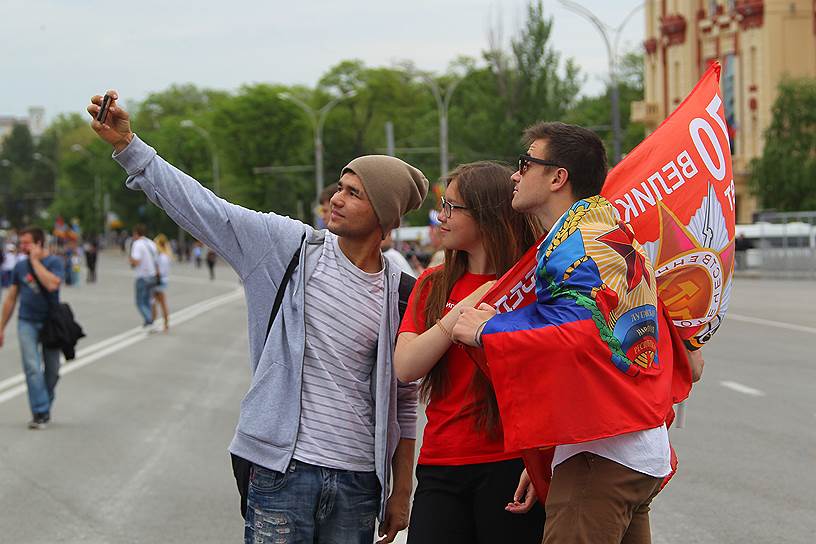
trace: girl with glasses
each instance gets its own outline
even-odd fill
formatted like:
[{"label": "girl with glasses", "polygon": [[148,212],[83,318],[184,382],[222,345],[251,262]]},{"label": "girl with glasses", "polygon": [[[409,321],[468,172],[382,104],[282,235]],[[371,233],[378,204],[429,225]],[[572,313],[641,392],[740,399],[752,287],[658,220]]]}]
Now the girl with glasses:
[{"label": "girl with glasses", "polygon": [[504,452],[502,430],[494,394],[488,380],[460,345],[453,344],[450,333],[462,308],[475,305],[487,291],[536,241],[542,230],[536,219],[514,212],[511,205],[513,193],[512,170],[493,162],[478,162],[460,166],[448,175],[439,215],[441,240],[445,255],[443,265],[427,269],[418,279],[409,301],[397,341],[394,363],[398,378],[405,383],[421,378],[420,395],[426,406],[427,419],[416,473],[418,484],[414,498],[408,538],[409,544],[440,544],[505,542],[539,544],[543,535],[544,513],[539,504],[526,515],[511,514],[504,508],[513,497],[523,465],[519,452]]}]

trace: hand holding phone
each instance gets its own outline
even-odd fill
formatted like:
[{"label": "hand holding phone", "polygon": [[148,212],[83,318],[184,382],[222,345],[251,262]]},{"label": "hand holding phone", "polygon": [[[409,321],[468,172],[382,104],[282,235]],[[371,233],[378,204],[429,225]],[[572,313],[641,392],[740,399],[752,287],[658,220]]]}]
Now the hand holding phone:
[{"label": "hand holding phone", "polygon": [[114,90],[108,90],[104,96],[97,95],[93,96],[87,110],[92,119],[91,127],[103,140],[111,144],[117,152],[121,151],[129,144],[133,137],[129,120],[129,114],[118,105],[119,94]]},{"label": "hand holding phone", "polygon": [[112,100],[112,97],[106,93],[103,98],[102,104],[96,116],[96,120],[102,123],[104,123],[106,117],[108,112],[108,109]]}]

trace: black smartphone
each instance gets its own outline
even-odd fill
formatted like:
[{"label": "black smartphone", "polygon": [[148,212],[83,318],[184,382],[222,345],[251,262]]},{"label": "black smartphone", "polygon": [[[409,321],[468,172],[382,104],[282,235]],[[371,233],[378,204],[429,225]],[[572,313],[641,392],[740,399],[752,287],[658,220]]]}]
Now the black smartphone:
[{"label": "black smartphone", "polygon": [[105,94],[103,98],[103,101],[100,109],[96,116],[96,120],[103,123],[107,115],[109,106],[112,99],[111,95]]}]

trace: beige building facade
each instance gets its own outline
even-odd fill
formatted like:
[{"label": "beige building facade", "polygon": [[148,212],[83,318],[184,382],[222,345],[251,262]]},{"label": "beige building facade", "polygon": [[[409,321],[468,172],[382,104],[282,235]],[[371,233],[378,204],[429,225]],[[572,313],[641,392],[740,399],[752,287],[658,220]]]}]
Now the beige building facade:
[{"label": "beige building facade", "polygon": [[654,130],[680,103],[691,90],[712,61],[718,60],[722,66],[720,83],[731,140],[736,190],[737,223],[751,223],[757,205],[747,186],[749,162],[760,155],[764,145],[763,134],[770,122],[778,85],[784,77],[816,77],[816,0],[645,0],[646,27],[645,52],[645,101],[632,103],[632,120],[646,124],[648,131]]}]

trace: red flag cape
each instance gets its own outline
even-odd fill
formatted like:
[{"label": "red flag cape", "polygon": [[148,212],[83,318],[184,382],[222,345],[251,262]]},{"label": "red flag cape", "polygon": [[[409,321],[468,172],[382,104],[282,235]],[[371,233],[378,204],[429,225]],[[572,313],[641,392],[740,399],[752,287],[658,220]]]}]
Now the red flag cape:
[{"label": "red flag cape", "polygon": [[[542,501],[546,495],[552,452],[550,446],[585,441],[656,426],[673,420],[672,404],[686,399],[692,380],[684,346],[694,350],[710,339],[724,317],[730,296],[734,253],[734,191],[728,138],[718,84],[720,65],[711,66],[689,96],[665,122],[609,173],[602,193],[629,227],[613,229],[609,221],[575,222],[573,232],[563,231],[566,217],[556,224],[538,251],[533,247],[482,299],[508,315],[495,317],[484,330],[485,351],[470,350],[479,367],[492,379],[501,412],[507,449],[526,449],[525,462]],[[652,313],[639,307],[651,305],[642,296],[632,304],[632,291],[650,280],[660,299],[653,302]],[[549,251],[555,239],[572,241],[557,251]],[[625,309],[642,312],[640,316],[626,315]],[[620,324],[627,318],[632,330]]]}]

